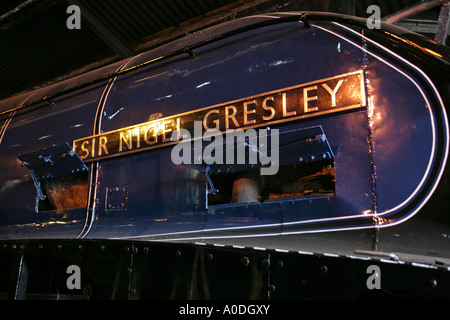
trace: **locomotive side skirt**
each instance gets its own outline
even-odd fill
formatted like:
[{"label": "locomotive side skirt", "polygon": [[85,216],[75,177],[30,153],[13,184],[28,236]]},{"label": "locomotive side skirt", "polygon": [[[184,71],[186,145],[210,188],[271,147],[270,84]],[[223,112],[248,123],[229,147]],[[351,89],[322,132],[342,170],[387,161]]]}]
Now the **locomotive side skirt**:
[{"label": "locomotive side skirt", "polygon": [[[273,308],[271,314],[280,314],[276,300],[334,299],[343,300],[374,299],[449,299],[450,274],[443,265],[437,266],[432,263],[417,263],[399,258],[380,255],[368,258],[357,254],[351,256],[241,247],[191,244],[158,243],[121,240],[43,240],[37,241],[24,240],[0,242],[0,299],[25,300],[182,300],[163,309],[166,314],[177,315],[181,306],[186,307],[186,300],[229,300],[233,301],[264,300]],[[290,309],[290,305],[281,304],[283,308]]]}]

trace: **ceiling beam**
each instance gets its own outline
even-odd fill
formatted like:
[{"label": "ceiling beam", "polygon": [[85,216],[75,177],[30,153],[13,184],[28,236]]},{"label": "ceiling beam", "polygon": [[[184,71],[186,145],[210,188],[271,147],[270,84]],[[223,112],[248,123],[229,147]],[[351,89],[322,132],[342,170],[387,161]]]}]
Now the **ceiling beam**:
[{"label": "ceiling beam", "polygon": [[448,33],[449,35],[450,23],[450,2],[446,2],[448,3],[442,5],[438,19],[435,37],[435,39],[433,39],[437,42],[445,45],[447,41]]},{"label": "ceiling beam", "polygon": [[382,18],[382,21],[388,23],[394,23],[407,18],[414,15],[433,8],[441,5],[447,2],[449,0],[429,0],[427,1],[421,2],[412,6],[408,7],[404,9]]},{"label": "ceiling beam", "polygon": [[7,12],[0,16],[0,32],[4,32],[13,27],[26,21],[30,18],[35,16],[42,11],[52,6],[58,2],[57,0],[27,0],[22,3],[14,8],[14,9]]},{"label": "ceiling beam", "polygon": [[437,23],[437,21],[433,20],[410,19],[409,19],[405,19],[400,22],[395,23],[395,25],[409,30],[413,32],[419,33],[434,34],[436,33]]},{"label": "ceiling beam", "polygon": [[132,45],[136,52],[141,52],[186,35],[195,31],[206,28],[213,25],[228,19],[243,11],[261,4],[269,3],[273,0],[240,0],[230,4],[219,8],[200,16],[183,22],[176,26],[173,26],[161,31],[144,38]]}]

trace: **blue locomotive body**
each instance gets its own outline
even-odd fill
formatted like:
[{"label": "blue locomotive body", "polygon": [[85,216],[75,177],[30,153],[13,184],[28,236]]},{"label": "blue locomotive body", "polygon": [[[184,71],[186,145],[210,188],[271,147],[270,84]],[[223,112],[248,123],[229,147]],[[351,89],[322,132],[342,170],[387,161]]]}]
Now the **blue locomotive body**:
[{"label": "blue locomotive body", "polygon": [[[189,242],[332,254],[336,255],[375,252],[396,253],[444,261],[450,258],[450,227],[448,189],[449,124],[447,110],[450,97],[450,51],[419,36],[389,25],[371,31],[365,27],[365,20],[344,16],[310,12],[305,14],[287,13],[243,18],[203,30],[134,57],[60,83],[1,101],[0,237],[6,241],[32,239],[105,239],[171,242]],[[275,137],[279,143],[279,155],[276,161],[277,173],[261,176],[263,166],[224,162],[205,163],[205,159],[183,163],[173,163],[173,152],[177,143],[169,138],[179,128],[193,128],[194,119],[202,122],[204,129],[252,130]],[[257,199],[238,200],[237,181],[248,178],[259,186]],[[211,140],[200,138],[199,144],[188,144],[188,150],[204,156]],[[76,158],[74,162],[56,161],[68,156]],[[57,155],[58,146],[70,146]],[[230,148],[238,152],[239,141]],[[251,148],[246,148],[246,156],[250,157]]]}]

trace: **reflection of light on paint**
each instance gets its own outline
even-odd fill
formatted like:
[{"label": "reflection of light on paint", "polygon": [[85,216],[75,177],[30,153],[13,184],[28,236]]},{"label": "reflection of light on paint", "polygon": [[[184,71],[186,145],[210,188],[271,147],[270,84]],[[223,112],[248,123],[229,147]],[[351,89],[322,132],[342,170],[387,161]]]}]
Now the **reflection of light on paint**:
[{"label": "reflection of light on paint", "polygon": [[156,120],[163,117],[162,113],[155,113],[153,114],[152,114],[149,116],[147,121],[149,122],[152,121]]},{"label": "reflection of light on paint", "polygon": [[37,223],[32,223],[28,224],[16,225],[17,227],[21,227],[25,228],[30,227],[43,227],[41,228],[47,227],[53,225],[68,225],[74,223],[80,223],[80,221],[79,220],[65,221],[58,220],[54,220],[52,221]]},{"label": "reflection of light on paint", "polygon": [[286,64],[290,63],[294,61],[295,60],[291,58],[289,59],[290,58],[283,60],[278,60],[270,63],[269,66],[274,67],[272,66],[277,66]]},{"label": "reflection of light on paint", "polygon": [[47,136],[43,136],[38,139],[38,140],[42,140],[53,136],[54,135],[45,135]]},{"label": "reflection of light on paint", "polygon": [[371,129],[373,126],[373,120],[374,110],[374,106],[373,99],[374,101],[374,96],[370,96],[368,99],[368,113],[369,125]]},{"label": "reflection of light on paint", "polygon": [[200,88],[209,84],[210,84],[209,80],[208,82],[205,82],[197,86],[196,87],[196,88]]},{"label": "reflection of light on paint", "polygon": [[444,57],[439,53],[436,52],[432,50],[421,46],[411,41],[393,34],[390,34],[391,36],[400,40],[410,45],[427,52],[436,56],[440,58]]},{"label": "reflection of light on paint", "polygon": [[159,98],[153,99],[156,101],[157,101],[168,98],[172,97],[172,95],[170,94]]},{"label": "reflection of light on paint", "polygon": [[167,71],[154,75],[149,76],[135,81],[132,83],[137,83],[142,81],[156,77],[167,73],[169,71]]},{"label": "reflection of light on paint", "polygon": [[391,220],[380,217],[376,217],[377,221],[377,225],[380,226],[384,224],[391,222],[389,221]]},{"label": "reflection of light on paint", "polygon": [[110,120],[114,117],[121,111],[124,109],[123,107],[121,108],[116,112],[110,116],[108,116],[109,121]]},{"label": "reflection of light on paint", "polygon": [[372,210],[366,210],[362,212],[364,215],[368,215],[372,213]]},{"label": "reflection of light on paint", "polygon": [[438,57],[442,58],[443,56],[440,54],[434,51],[427,48],[423,48],[424,50]]}]

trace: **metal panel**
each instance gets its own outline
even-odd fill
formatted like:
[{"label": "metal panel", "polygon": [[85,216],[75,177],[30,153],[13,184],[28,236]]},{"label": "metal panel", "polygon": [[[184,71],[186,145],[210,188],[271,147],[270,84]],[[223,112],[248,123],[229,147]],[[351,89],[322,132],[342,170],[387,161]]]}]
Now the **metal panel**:
[{"label": "metal panel", "polygon": [[[447,264],[415,263],[401,258],[396,260],[384,255],[373,256],[361,255],[345,256],[258,249],[162,243],[100,240],[79,240],[75,241],[47,240],[25,241],[1,241],[0,246],[1,271],[0,276],[0,299],[27,300],[157,300],[151,309],[160,311],[160,300],[178,300],[163,310],[168,315],[179,315],[181,307],[185,308],[186,304],[197,305],[200,299],[203,307],[210,304],[207,300],[216,300],[214,314],[226,314],[225,304],[231,308],[230,301],[245,305],[256,302],[269,306],[270,315],[280,313],[276,300],[332,299],[347,300],[380,299],[448,299],[450,280]],[[70,286],[73,276],[79,277],[79,287]],[[281,305],[286,308],[298,310],[298,305]],[[79,268],[79,273],[70,272],[70,266]],[[379,279],[378,284],[374,282],[374,275]],[[217,300],[223,300],[224,304],[217,304]]]}]

